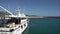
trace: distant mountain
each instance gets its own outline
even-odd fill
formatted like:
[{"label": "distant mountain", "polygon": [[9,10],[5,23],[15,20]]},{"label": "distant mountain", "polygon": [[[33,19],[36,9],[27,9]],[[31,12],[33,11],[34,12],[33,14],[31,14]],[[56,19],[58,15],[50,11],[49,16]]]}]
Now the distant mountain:
[{"label": "distant mountain", "polygon": [[44,16],[32,15],[25,15],[28,16],[30,18],[60,18],[60,16]]},{"label": "distant mountain", "polygon": [[25,15],[28,16],[30,18],[43,18],[41,16],[33,15]]}]

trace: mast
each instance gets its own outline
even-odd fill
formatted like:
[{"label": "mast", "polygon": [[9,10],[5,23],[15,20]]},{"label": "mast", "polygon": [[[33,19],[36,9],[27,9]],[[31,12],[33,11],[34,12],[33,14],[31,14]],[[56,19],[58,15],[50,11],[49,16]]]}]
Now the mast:
[{"label": "mast", "polygon": [[22,9],[18,8],[18,16],[21,17],[21,10]]},{"label": "mast", "polygon": [[21,10],[22,9],[18,8],[18,12],[19,10],[18,14],[21,14]]}]

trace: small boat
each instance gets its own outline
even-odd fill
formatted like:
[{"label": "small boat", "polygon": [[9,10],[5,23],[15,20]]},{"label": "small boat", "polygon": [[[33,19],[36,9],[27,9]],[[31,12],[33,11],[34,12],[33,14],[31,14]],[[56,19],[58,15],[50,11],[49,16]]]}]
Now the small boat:
[{"label": "small boat", "polygon": [[27,27],[28,26],[28,22],[29,22],[28,18],[25,17],[27,16],[23,13],[22,15],[20,12],[20,8],[17,10],[19,11],[17,15],[15,15],[3,7],[1,5],[0,8],[1,8],[5,11],[0,11],[0,34],[22,34]]}]

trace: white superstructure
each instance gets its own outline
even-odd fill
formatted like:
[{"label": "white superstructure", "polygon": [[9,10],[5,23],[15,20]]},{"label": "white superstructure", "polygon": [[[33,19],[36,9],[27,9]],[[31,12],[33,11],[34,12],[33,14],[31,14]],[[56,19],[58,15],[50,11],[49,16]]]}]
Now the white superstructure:
[{"label": "white superstructure", "polygon": [[10,12],[6,9],[1,6],[0,7],[1,8],[5,10],[6,11],[0,11],[0,34],[22,34],[25,29],[27,28],[29,20],[28,22],[28,19],[27,19],[25,14],[21,14],[19,10],[19,14],[17,15],[15,15]]}]

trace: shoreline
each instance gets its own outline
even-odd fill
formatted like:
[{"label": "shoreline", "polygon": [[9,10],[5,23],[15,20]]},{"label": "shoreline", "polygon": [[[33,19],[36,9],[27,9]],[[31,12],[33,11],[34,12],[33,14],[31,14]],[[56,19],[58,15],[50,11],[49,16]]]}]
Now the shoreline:
[{"label": "shoreline", "polygon": [[59,17],[57,16],[44,16],[42,17],[26,17],[29,18],[60,18],[60,15]]}]

